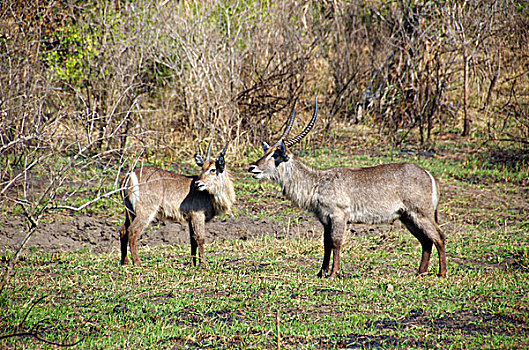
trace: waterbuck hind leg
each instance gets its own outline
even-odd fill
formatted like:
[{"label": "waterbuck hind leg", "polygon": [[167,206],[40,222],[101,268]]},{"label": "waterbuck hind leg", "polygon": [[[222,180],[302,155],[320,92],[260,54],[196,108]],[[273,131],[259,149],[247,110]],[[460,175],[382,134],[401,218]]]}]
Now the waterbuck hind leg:
[{"label": "waterbuck hind leg", "polygon": [[120,240],[121,260],[121,265],[127,265],[128,263],[127,253],[128,245],[128,225],[124,224],[121,229],[120,232]]},{"label": "waterbuck hind leg", "polygon": [[446,277],[446,264],[445,243],[445,239],[443,234],[438,225],[437,225],[433,218],[419,218],[419,224],[423,229],[426,236],[432,241],[436,248],[438,252],[439,258],[439,270],[438,277]]},{"label": "waterbuck hind leg", "polygon": [[418,274],[423,274],[427,272],[428,267],[433,245],[435,245],[439,255],[439,277],[446,277],[446,265],[445,250],[444,237],[434,220],[427,217],[414,217],[403,215],[400,219],[412,234],[420,241],[422,248],[422,256]]},{"label": "waterbuck hind leg", "polygon": [[137,266],[141,266],[140,260],[137,251],[137,240],[139,235],[139,231],[134,231],[131,229],[129,229],[129,246],[131,254],[131,257],[133,265]]},{"label": "waterbuck hind leg", "polygon": [[133,214],[128,211],[128,208],[125,214],[125,221],[120,231],[120,241],[121,261],[121,265],[127,265],[128,263],[127,253],[129,238],[129,231],[131,223],[134,218]]},{"label": "waterbuck hind leg", "polygon": [[328,273],[331,253],[332,251],[332,235],[330,222],[326,224],[323,224],[324,228],[324,256],[322,265],[321,269],[318,274],[317,277],[323,277]]},{"label": "waterbuck hind leg", "polygon": [[141,265],[137,250],[137,241],[139,236],[145,229],[149,225],[150,221],[142,216],[136,216],[132,222],[130,226],[128,231],[129,243],[130,252],[133,265],[137,266],[141,266]]},{"label": "waterbuck hind leg", "polygon": [[438,225],[436,220],[435,224],[434,225],[439,237],[439,240],[434,242],[438,251],[439,257],[439,276],[442,277],[446,277],[447,271],[446,261],[445,242],[445,237],[443,233]]},{"label": "waterbuck hind leg", "polygon": [[400,220],[405,226],[419,241],[422,247],[422,255],[420,265],[417,273],[418,275],[426,273],[428,267],[432,249],[433,243],[431,239],[427,236],[422,228],[418,225],[417,220],[407,215],[403,214],[400,218]]},{"label": "waterbuck hind leg", "polygon": [[433,242],[429,240],[427,241],[425,240],[421,242],[422,250],[422,256],[420,266],[418,272],[418,274],[423,274],[427,272],[430,258],[432,250],[433,244]]}]

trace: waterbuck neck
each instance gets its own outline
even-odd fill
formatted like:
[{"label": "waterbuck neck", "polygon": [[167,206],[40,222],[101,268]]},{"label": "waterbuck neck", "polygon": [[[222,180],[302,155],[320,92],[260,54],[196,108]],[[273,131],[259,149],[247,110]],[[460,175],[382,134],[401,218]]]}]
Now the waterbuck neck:
[{"label": "waterbuck neck", "polygon": [[294,156],[289,160],[282,163],[277,167],[277,178],[273,178],[281,187],[283,194],[297,206],[310,211],[315,211],[314,195],[318,185],[318,170],[303,163]]},{"label": "waterbuck neck", "polygon": [[212,199],[212,203],[215,211],[215,215],[222,215],[231,212],[232,205],[233,205],[236,199],[232,181],[230,173],[226,170],[221,174],[219,176],[219,180],[216,185],[213,189],[209,191]]}]

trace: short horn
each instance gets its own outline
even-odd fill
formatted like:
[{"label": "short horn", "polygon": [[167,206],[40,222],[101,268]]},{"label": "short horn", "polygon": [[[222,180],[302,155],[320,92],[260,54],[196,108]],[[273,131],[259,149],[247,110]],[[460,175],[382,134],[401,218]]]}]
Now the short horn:
[{"label": "short horn", "polygon": [[313,127],[316,121],[318,107],[317,103],[317,99],[316,97],[315,103],[315,107],[313,115],[310,121],[305,128],[300,134],[293,138],[287,141],[285,141],[285,145],[289,147],[297,143],[298,142],[308,134]]},{"label": "short horn", "polygon": [[206,161],[209,161],[210,159],[211,154],[212,140],[210,140],[208,147],[207,153],[206,156]]},{"label": "short horn", "polygon": [[224,148],[219,155],[219,157],[224,156],[226,152],[228,146],[231,140],[228,140],[227,143],[226,143]]},{"label": "short horn", "polygon": [[291,115],[286,127],[281,137],[280,136],[280,140],[284,140],[287,137],[291,130],[295,119],[296,110],[295,109],[297,98],[294,101],[293,106],[291,111]]},{"label": "short horn", "polygon": [[229,139],[224,148],[215,161],[218,169],[217,168],[218,173],[222,173],[224,171],[225,165],[225,161],[224,156],[226,152],[228,146],[230,142],[230,140]]}]

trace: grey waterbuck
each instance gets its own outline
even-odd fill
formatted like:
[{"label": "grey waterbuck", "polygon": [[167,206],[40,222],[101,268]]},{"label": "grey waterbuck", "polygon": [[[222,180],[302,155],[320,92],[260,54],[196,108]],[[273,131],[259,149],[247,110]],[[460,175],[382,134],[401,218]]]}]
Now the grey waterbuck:
[{"label": "grey waterbuck", "polygon": [[264,155],[249,166],[249,170],[255,178],[269,179],[280,185],[284,195],[299,207],[314,213],[324,228],[324,256],[322,266],[318,276],[322,277],[328,273],[331,254],[333,254],[333,265],[329,277],[334,277],[339,270],[340,251],[347,223],[373,223],[391,222],[398,218],[420,242],[422,246],[422,257],[418,273],[423,275],[427,270],[433,245],[436,246],[439,256],[439,276],[446,277],[445,238],[437,223],[437,208],[439,196],[438,184],[431,174],[417,165],[409,163],[393,163],[364,168],[349,168],[341,167],[322,170],[307,166],[302,162],[288,149],[307,135],[315,124],[317,113],[317,100],[314,113],[309,123],[300,134],[290,140],[286,140],[295,119],[295,105],[285,130],[277,143],[272,146],[263,141]]},{"label": "grey waterbuck", "polygon": [[140,262],[137,252],[137,240],[142,231],[155,219],[176,221],[180,222],[187,221],[190,235],[192,264],[197,265],[197,246],[199,251],[199,259],[201,264],[207,264],[204,253],[204,237],[205,223],[217,215],[221,215],[230,211],[236,199],[230,172],[225,167],[225,155],[229,140],[215,161],[210,159],[211,149],[211,141],[208,147],[207,155],[205,160],[199,155],[195,155],[196,164],[202,168],[198,176],[187,176],[153,167],[146,166],[138,168],[126,175],[122,182],[122,193],[126,211],[125,222],[120,232],[121,252],[121,264],[125,266],[128,262],[127,255],[127,245],[129,245],[133,264],[139,266]]}]

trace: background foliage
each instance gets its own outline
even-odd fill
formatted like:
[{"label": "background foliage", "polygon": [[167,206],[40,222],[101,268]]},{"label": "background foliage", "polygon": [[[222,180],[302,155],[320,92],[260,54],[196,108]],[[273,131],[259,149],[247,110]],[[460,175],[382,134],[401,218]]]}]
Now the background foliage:
[{"label": "background foliage", "polygon": [[396,145],[416,140],[423,145],[434,145],[435,138],[454,133],[496,140],[525,143],[529,134],[527,111],[527,59],[528,9],[523,1],[393,1],[387,2],[343,1],[324,2],[270,1],[67,1],[54,2],[3,2],[1,10],[1,100],[0,104],[2,155],[12,155],[28,147],[27,140],[54,134],[51,147],[60,151],[73,140],[89,145],[93,152],[104,151],[123,154],[135,147],[192,153],[193,144],[212,135],[222,139],[233,139],[235,149],[245,150],[263,137],[268,139],[280,128],[287,109],[295,98],[300,98],[302,111],[317,94],[321,107],[321,131],[314,137],[325,140],[337,121],[365,124],[378,129]]}]

